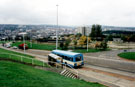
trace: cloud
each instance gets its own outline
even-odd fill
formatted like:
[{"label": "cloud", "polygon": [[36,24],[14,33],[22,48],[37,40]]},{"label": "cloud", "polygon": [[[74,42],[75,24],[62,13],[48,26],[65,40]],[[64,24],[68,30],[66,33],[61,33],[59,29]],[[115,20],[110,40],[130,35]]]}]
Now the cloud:
[{"label": "cloud", "polygon": [[0,0],[0,23],[9,24],[56,24],[56,4],[59,4],[59,24],[62,25],[83,25],[100,24],[105,25],[124,26],[135,26],[135,4],[134,6],[135,1],[133,0]]}]

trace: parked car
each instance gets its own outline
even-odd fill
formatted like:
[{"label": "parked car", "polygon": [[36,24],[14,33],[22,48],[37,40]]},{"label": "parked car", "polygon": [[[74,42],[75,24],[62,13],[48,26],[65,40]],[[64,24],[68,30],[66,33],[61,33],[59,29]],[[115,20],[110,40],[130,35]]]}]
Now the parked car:
[{"label": "parked car", "polygon": [[126,48],[125,50],[124,48],[123,52],[127,52]]},{"label": "parked car", "polygon": [[8,48],[12,47],[10,45],[6,45],[7,49]]},{"label": "parked car", "polygon": [[10,43],[6,43],[5,46],[5,47],[10,48],[11,47]]},{"label": "parked car", "polygon": [[20,44],[19,47],[18,45],[19,49],[24,49],[24,45],[25,45],[25,49],[28,49],[28,45],[23,43],[24,44]]},{"label": "parked car", "polygon": [[18,47],[16,46],[11,47],[14,49],[18,49]]}]

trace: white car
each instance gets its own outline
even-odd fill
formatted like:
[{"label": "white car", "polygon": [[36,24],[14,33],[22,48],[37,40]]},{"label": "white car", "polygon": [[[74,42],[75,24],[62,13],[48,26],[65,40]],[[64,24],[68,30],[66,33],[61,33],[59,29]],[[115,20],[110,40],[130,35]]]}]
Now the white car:
[{"label": "white car", "polygon": [[18,47],[16,46],[11,47],[14,49],[18,49]]},{"label": "white car", "polygon": [[10,45],[6,45],[7,49],[8,48],[12,47]]}]

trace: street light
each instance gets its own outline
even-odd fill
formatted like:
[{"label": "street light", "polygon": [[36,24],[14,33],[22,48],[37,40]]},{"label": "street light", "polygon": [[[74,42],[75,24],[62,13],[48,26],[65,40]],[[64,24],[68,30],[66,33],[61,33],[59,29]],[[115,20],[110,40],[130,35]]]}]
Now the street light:
[{"label": "street light", "polygon": [[57,5],[57,22],[56,35],[56,51],[58,47],[58,27],[59,29],[58,22],[58,7],[59,5],[57,3],[56,7]]},{"label": "street light", "polygon": [[30,39],[31,49],[32,47],[32,35],[30,30]]},{"label": "street light", "polygon": [[28,33],[24,32],[18,34],[23,35],[23,39],[24,47],[23,46],[24,50],[24,54],[25,52],[25,40],[24,35]]},{"label": "street light", "polygon": [[12,36],[13,42],[15,42],[15,37],[17,36]]},{"label": "street light", "polygon": [[87,53],[88,51],[88,34],[87,36]]},{"label": "street light", "polygon": [[88,45],[89,43],[88,38],[89,34],[88,36],[88,30],[86,26],[85,29],[86,27],[85,31],[86,29],[86,33],[87,43],[87,53],[88,51]]}]

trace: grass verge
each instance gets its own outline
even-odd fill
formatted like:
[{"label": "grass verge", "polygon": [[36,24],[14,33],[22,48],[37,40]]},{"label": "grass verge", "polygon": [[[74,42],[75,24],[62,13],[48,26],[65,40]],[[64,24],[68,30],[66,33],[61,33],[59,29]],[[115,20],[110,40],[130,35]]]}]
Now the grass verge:
[{"label": "grass verge", "polygon": [[73,52],[86,53],[98,52],[105,51],[109,51],[110,49],[103,50],[99,49],[94,49],[90,48],[92,49],[88,49],[88,52],[87,49],[77,49],[73,50]]},{"label": "grass verge", "polygon": [[131,60],[135,60],[135,52],[126,52],[118,54],[119,57]]},{"label": "grass verge", "polygon": [[[30,49],[34,49],[45,50],[54,50],[56,46],[55,45],[45,44],[41,44],[37,43],[36,45],[36,43],[32,43],[32,47],[31,48],[31,43],[27,41],[26,42],[26,43]],[[13,46],[18,46],[24,42],[16,42],[11,45]]]},{"label": "grass verge", "polygon": [[93,83],[87,82],[80,80],[73,79],[65,77],[53,72],[47,71],[42,70],[34,68],[33,67],[22,64],[17,63],[13,62],[5,61],[0,61],[0,87],[106,87],[102,85],[97,83]]}]

